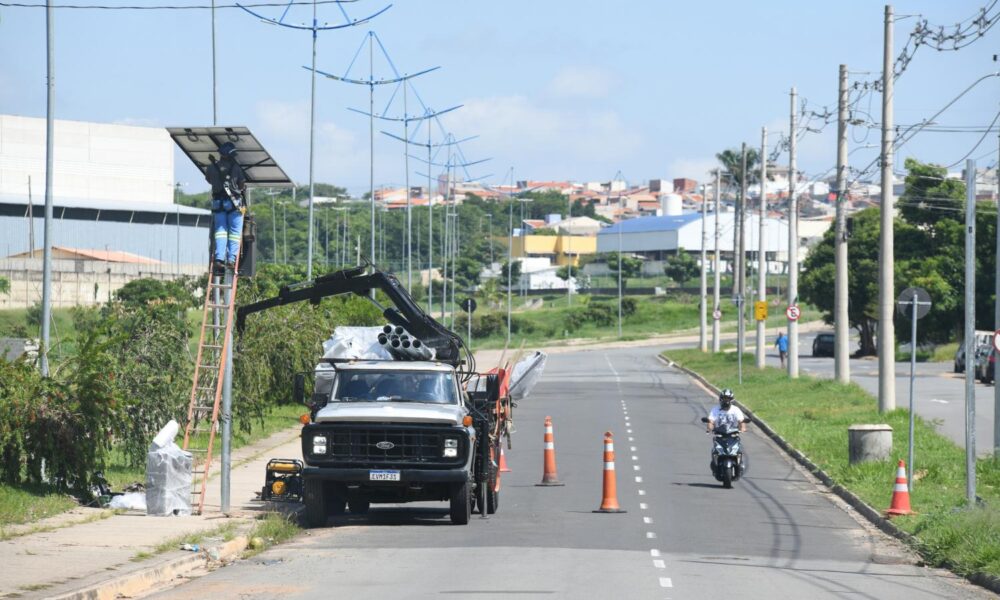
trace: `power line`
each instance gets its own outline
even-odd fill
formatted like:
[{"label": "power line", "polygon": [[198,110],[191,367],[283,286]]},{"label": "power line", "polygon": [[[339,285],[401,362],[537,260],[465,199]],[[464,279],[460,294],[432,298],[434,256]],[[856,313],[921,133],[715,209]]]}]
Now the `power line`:
[{"label": "power line", "polygon": [[[236,3],[231,4],[203,5],[94,5],[72,4],[52,4],[52,9],[91,10],[203,10],[222,9],[282,7],[288,8],[294,6],[306,5],[313,6],[313,0],[290,0],[283,2],[259,2],[242,4]],[[0,2],[0,7],[15,8],[47,8],[46,4],[34,4],[19,2]],[[354,3],[359,0],[316,0],[315,5]]]}]

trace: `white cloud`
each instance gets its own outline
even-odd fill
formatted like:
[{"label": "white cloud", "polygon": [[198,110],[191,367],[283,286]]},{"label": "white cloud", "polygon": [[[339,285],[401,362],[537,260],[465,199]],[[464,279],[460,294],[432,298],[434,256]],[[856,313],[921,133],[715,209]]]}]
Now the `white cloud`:
[{"label": "white cloud", "polygon": [[618,78],[608,70],[598,67],[576,66],[571,66],[560,69],[546,87],[546,92],[549,96],[561,98],[602,98],[607,96],[618,83]]},{"label": "white cloud", "polygon": [[640,150],[643,142],[641,134],[627,125],[615,111],[604,109],[566,108],[554,109],[540,106],[523,95],[499,97],[473,98],[465,101],[463,109],[455,112],[448,122],[456,131],[477,133],[488,142],[490,151],[514,160],[522,166],[535,165],[539,177],[592,176],[590,169],[613,169]]},{"label": "white cloud", "polygon": [[702,182],[708,181],[711,177],[710,172],[714,169],[718,167],[718,161],[713,158],[679,158],[670,162],[668,168],[667,173],[670,178],[687,178]]}]

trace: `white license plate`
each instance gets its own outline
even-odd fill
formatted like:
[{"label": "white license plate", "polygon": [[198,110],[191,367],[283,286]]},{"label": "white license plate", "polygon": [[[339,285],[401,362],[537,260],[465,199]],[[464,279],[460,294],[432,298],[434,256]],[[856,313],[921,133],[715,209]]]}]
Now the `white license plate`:
[{"label": "white license plate", "polygon": [[369,475],[369,481],[400,481],[400,471],[396,470],[370,470]]}]

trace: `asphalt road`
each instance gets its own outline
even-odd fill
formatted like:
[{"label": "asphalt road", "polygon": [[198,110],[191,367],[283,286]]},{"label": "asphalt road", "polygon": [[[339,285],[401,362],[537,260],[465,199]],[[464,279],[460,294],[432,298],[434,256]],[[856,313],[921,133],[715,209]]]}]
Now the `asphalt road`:
[{"label": "asphalt road", "polygon": [[[296,540],[156,596],[160,598],[352,598],[517,598],[688,599],[729,596],[745,599],[856,597],[874,599],[984,598],[993,596],[940,571],[917,567],[897,545],[860,524],[822,492],[764,437],[753,432],[744,437],[751,456],[749,475],[726,491],[708,474],[709,441],[699,420],[713,400],[682,374],[657,362],[654,347],[553,354],[536,393],[517,408],[515,445],[508,457],[513,472],[504,475],[500,511],[485,521],[475,514],[469,526],[450,526],[445,504],[374,506],[367,517],[343,517]],[[625,514],[594,514],[601,501],[603,431],[614,431],[618,496]],[[541,478],[543,418],[553,416],[559,478],[565,487],[535,487]]]},{"label": "asphalt road", "polygon": [[[935,422],[939,431],[961,447],[965,448],[965,408],[964,373],[954,373],[952,361],[942,363],[917,363],[914,378],[914,403],[916,415]],[[976,446],[978,456],[989,455],[993,453],[994,421],[994,386],[977,382],[975,386],[976,394]],[[801,373],[822,377],[832,378],[834,374],[834,359],[829,357],[811,357],[812,345],[816,333],[799,335],[799,364]],[[878,393],[878,362],[874,357],[850,360],[851,380],[877,397]],[[896,364],[896,391],[897,407],[904,408],[909,406],[910,382],[910,364],[908,360]],[[766,363],[771,366],[780,367],[779,355],[773,345],[775,332],[771,330],[767,353]],[[752,342],[748,342],[749,351],[754,352]],[[857,346],[852,340],[852,348]]]}]

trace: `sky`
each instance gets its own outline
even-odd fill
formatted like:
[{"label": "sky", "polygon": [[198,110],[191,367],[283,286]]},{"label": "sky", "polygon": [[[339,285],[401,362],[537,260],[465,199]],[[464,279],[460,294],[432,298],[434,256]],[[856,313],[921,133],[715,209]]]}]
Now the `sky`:
[{"label": "sky", "polygon": [[[871,1],[803,2],[795,0],[691,2],[649,0],[618,2],[583,0],[359,0],[343,8],[355,20],[393,5],[367,24],[318,33],[316,65],[322,71],[368,79],[368,32],[374,31],[400,74],[441,67],[412,81],[407,114],[423,112],[417,97],[435,111],[461,104],[431,129],[435,142],[447,131],[459,138],[479,136],[461,146],[466,160],[491,159],[467,171],[496,185],[510,179],[604,181],[619,173],[633,185],[655,178],[686,177],[704,181],[718,151],[745,143],[759,148],[762,127],[768,127],[770,148],[789,127],[789,91],[794,85],[811,110],[836,109],[838,64],[846,64],[858,84],[878,78],[882,62],[883,3]],[[58,9],[55,18],[56,118],[154,126],[199,126],[212,124],[211,16],[204,10],[134,11]],[[218,124],[248,126],[299,185],[308,183],[310,82],[310,32],[270,25],[235,7],[216,11]],[[369,189],[369,119],[348,109],[368,110],[368,88],[317,77],[315,180],[345,186],[356,195]],[[950,53],[922,47],[895,84],[895,123],[906,126],[931,116],[981,76],[1000,70],[1000,26],[966,48]],[[45,10],[0,6],[0,113],[45,116]],[[993,0],[913,1],[895,3],[895,56],[922,14],[933,25],[951,26],[976,14]],[[947,165],[960,161],[984,134],[927,132],[916,136],[897,153],[897,172],[907,156]],[[984,80],[935,121],[940,126],[987,126],[998,113],[999,77]],[[405,174],[403,144],[378,132],[404,133],[401,122],[375,122],[375,185],[403,185]],[[800,141],[798,167],[813,178],[829,172],[836,157],[835,122]],[[866,167],[878,153],[879,130],[856,126],[851,132],[851,165]],[[388,104],[393,86],[376,86],[374,111],[400,117],[403,112],[401,92]],[[196,170],[178,152],[175,175],[189,192],[208,188]],[[55,0],[60,3],[203,5],[207,0]],[[996,161],[996,138],[991,135],[972,154],[982,166]],[[298,25],[310,21],[312,6],[292,6],[284,21]],[[376,44],[372,63],[376,80],[394,75]],[[320,5],[319,20],[335,26],[345,21],[336,5]],[[870,94],[857,105],[879,122],[881,94]],[[426,180],[426,166],[411,159],[411,185]],[[254,9],[277,19],[282,7]],[[426,124],[415,135],[426,140]],[[358,48],[364,50],[348,73]]]}]

